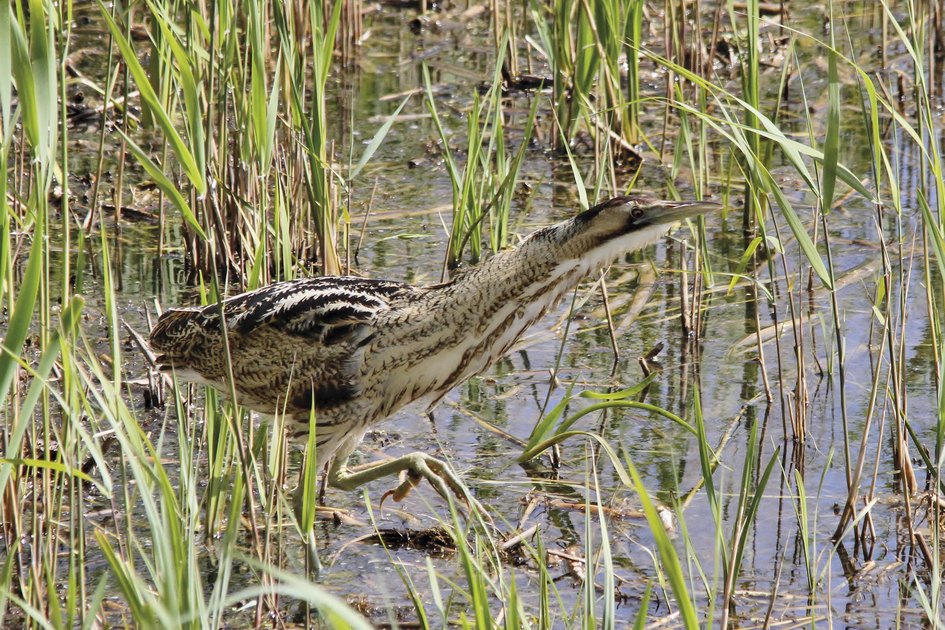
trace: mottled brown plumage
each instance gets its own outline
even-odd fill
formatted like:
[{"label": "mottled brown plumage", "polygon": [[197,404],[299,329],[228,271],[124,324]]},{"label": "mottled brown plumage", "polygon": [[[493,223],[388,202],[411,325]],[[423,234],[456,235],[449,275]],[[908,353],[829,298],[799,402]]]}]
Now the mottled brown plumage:
[{"label": "mottled brown plumage", "polygon": [[[440,492],[460,492],[463,484],[438,461],[419,453],[357,473],[348,473],[344,462],[360,442],[365,431],[405,405],[420,400],[432,406],[453,387],[486,369],[509,350],[521,334],[585,277],[600,270],[620,254],[641,248],[662,236],[671,224],[717,207],[713,203],[660,201],[638,196],[614,198],[568,220],[532,233],[518,248],[499,253],[445,284],[424,288],[393,282],[347,277],[321,277],[279,283],[208,306],[166,311],[150,334],[150,341],[165,369],[173,369],[180,378],[205,383],[226,394],[234,389],[239,403],[265,414],[285,414],[300,437],[308,435],[310,413],[315,410],[317,456],[320,462],[335,457],[328,482],[346,489],[401,469],[429,479]],[[395,497],[409,489],[406,483]]]}]

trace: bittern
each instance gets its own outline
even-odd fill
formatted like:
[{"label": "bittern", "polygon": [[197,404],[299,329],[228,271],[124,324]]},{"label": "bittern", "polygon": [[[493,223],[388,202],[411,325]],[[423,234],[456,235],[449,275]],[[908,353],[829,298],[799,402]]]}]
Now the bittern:
[{"label": "bittern", "polygon": [[283,414],[294,438],[307,438],[313,416],[317,461],[330,461],[327,480],[330,486],[349,490],[381,477],[406,471],[409,478],[392,493],[397,500],[423,477],[445,498],[450,491],[467,501],[465,487],[444,463],[421,451],[351,472],[346,463],[368,430],[410,402],[422,401],[432,407],[454,387],[482,372],[507,353],[522,333],[585,278],[610,264],[619,255],[643,248],[663,236],[673,223],[718,208],[718,204],[700,201],[665,201],[634,194],[610,199],[568,220],[534,232],[515,249],[500,252],[447,283],[426,287],[355,277],[317,277],[278,283],[207,306],[167,310],[150,333],[150,343],[163,369],[172,371],[181,379],[207,384],[226,395],[233,389],[240,404],[264,414]]}]

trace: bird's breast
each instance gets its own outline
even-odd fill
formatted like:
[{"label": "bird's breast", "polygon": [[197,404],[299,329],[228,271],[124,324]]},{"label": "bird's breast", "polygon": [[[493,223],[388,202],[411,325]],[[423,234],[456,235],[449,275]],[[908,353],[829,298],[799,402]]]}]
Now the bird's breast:
[{"label": "bird's breast", "polygon": [[[509,351],[522,334],[573,286],[570,277],[578,271],[572,264],[562,266],[542,282],[533,282],[523,291],[521,287],[509,287],[508,283],[494,283],[475,294],[451,296],[441,304],[428,304],[412,310],[410,318],[399,317],[395,325],[379,321],[377,337],[365,361],[366,379],[381,382],[386,393],[380,415],[386,416],[402,406],[424,398],[437,399],[465,380],[483,372]],[[396,339],[384,330],[397,331]]]}]

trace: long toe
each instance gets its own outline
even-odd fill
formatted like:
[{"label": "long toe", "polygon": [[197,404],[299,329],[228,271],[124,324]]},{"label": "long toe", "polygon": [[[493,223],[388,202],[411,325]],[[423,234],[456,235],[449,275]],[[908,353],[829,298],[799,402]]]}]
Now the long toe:
[{"label": "long toe", "polygon": [[[447,490],[465,506],[470,515],[479,514],[492,525],[492,519],[484,507],[472,494],[468,488],[458,476],[447,466],[439,460],[426,456],[424,461],[433,476],[434,474],[436,479],[430,479],[431,485],[433,485],[445,500],[449,501]],[[468,516],[463,512],[464,518]]]},{"label": "long toe", "polygon": [[396,502],[401,502],[407,497],[411,490],[417,486],[424,479],[423,475],[414,470],[409,470],[404,481],[395,488],[384,493],[380,501],[380,507],[382,507],[385,500],[389,497]]}]

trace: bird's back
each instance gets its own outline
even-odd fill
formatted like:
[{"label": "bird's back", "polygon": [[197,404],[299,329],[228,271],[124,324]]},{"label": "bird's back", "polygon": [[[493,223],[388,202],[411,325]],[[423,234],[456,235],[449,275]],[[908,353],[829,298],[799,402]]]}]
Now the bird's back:
[{"label": "bird's back", "polygon": [[203,307],[169,310],[162,315],[150,336],[150,343],[164,369],[173,369],[181,378],[211,385],[225,394],[230,391],[230,376],[239,402],[257,411],[307,417],[314,404],[321,421],[330,422],[332,412],[360,396],[364,387],[362,369],[365,348],[371,344],[377,332],[375,324],[378,313],[389,309],[392,303],[408,300],[419,290],[406,284],[349,277],[322,277],[279,283]]}]

